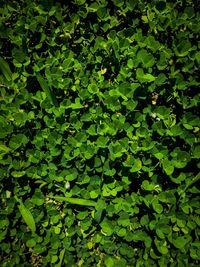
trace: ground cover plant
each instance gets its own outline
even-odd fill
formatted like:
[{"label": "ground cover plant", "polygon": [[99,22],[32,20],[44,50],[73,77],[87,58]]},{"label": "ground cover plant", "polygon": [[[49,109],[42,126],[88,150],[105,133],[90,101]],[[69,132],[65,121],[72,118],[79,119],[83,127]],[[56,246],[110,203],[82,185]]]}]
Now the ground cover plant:
[{"label": "ground cover plant", "polygon": [[184,0],[171,1],[157,0],[148,1],[136,0],[86,0],[63,1],[49,0],[1,0],[0,5],[0,208],[0,267],[45,266],[77,266],[135,267],[150,266],[175,267],[200,266],[200,254],[199,229],[200,221],[199,190],[200,146],[199,142],[200,124],[199,116],[200,58],[200,1]]}]

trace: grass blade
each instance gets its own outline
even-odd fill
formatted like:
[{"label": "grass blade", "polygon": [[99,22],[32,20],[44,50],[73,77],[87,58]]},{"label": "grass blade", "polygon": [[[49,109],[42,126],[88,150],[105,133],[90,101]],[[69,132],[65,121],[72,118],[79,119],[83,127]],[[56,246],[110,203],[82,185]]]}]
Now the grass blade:
[{"label": "grass blade", "polygon": [[79,205],[84,206],[96,206],[96,202],[91,200],[82,199],[78,198],[65,197],[55,196],[49,196],[52,198],[56,200],[63,201],[65,201],[71,204]]},{"label": "grass blade", "polygon": [[12,79],[12,73],[8,64],[1,56],[0,59],[0,69],[2,72],[4,76],[7,80],[7,81],[11,81]]},{"label": "grass blade", "polygon": [[51,103],[57,107],[58,107],[58,103],[55,96],[54,95],[48,85],[44,78],[39,74],[37,74],[36,77],[41,87],[45,93],[46,95],[49,99]]},{"label": "grass blade", "polygon": [[18,207],[21,214],[24,220],[28,226],[31,230],[33,232],[37,231],[36,230],[35,222],[33,217],[31,213],[25,206],[22,202],[21,200],[16,197],[15,198],[19,203]]},{"label": "grass blade", "polygon": [[62,267],[62,264],[65,252],[65,247],[60,253],[59,259],[60,259],[59,263],[55,266],[57,267]]}]

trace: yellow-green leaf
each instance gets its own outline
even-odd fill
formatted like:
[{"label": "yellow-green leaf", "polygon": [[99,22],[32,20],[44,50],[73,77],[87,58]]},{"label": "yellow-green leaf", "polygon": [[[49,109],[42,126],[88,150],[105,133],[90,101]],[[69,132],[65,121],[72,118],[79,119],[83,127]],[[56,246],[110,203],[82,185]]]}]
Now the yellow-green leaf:
[{"label": "yellow-green leaf", "polygon": [[60,201],[65,201],[71,204],[86,206],[96,206],[96,202],[91,200],[82,199],[78,198],[64,197],[56,196],[52,196],[50,197]]},{"label": "yellow-green leaf", "polygon": [[19,203],[18,207],[21,214],[24,220],[28,226],[31,230],[33,232],[37,231],[36,230],[35,222],[31,212],[29,212],[31,211],[27,209],[21,200],[16,197],[15,198]]}]

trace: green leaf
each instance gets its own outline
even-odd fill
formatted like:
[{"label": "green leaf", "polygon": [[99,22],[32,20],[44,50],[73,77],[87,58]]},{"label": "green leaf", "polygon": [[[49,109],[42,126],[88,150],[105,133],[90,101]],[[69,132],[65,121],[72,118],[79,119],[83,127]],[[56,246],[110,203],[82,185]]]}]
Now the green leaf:
[{"label": "green leaf", "polygon": [[159,204],[157,199],[154,199],[152,202],[153,209],[158,213],[161,214],[163,212],[163,208],[161,204]]},{"label": "green leaf", "polygon": [[127,63],[127,65],[131,70],[134,66],[134,64],[133,59],[129,59]]},{"label": "green leaf", "polygon": [[100,198],[97,202],[96,206],[95,207],[96,211],[94,215],[94,220],[98,222],[98,224],[101,220],[103,210],[107,209],[106,208],[106,204],[105,201],[104,201],[101,199]]},{"label": "green leaf", "polygon": [[55,266],[58,267],[62,267],[63,265],[62,266],[64,257],[65,254],[65,251],[66,249],[65,248],[61,250],[59,257],[59,263]]},{"label": "green leaf", "polygon": [[34,194],[31,199],[31,202],[35,204],[36,205],[40,206],[44,204],[44,196],[40,190],[41,189],[36,189]]},{"label": "green leaf", "polygon": [[3,153],[7,154],[10,150],[7,146],[2,143],[4,142],[0,142],[0,153],[5,154]]},{"label": "green leaf", "polygon": [[0,58],[0,69],[2,72],[7,81],[11,81],[12,79],[12,73],[10,69],[9,65],[1,56]]},{"label": "green leaf", "polygon": [[141,49],[137,54],[137,58],[144,66],[144,67],[148,68],[153,66],[155,62],[155,60],[153,56],[144,49]]},{"label": "green leaf", "polygon": [[155,186],[154,184],[149,183],[149,181],[145,180],[142,182],[142,186],[141,187],[145,190],[150,191],[154,190]]},{"label": "green leaf", "polygon": [[90,192],[90,197],[93,199],[97,198],[99,194],[97,193],[99,192],[97,192],[94,190]]},{"label": "green leaf", "polygon": [[102,229],[103,233],[104,233],[108,236],[111,236],[114,231],[112,223],[107,219],[104,219],[101,223],[100,225]]},{"label": "green leaf", "polygon": [[200,179],[200,172],[191,180],[190,180],[183,190],[183,192],[186,192],[188,188],[192,186],[193,184],[198,182]]},{"label": "green leaf", "polygon": [[186,245],[191,239],[191,237],[185,237],[179,236],[181,237],[177,237],[174,241],[173,239],[173,244],[176,248],[181,249],[183,249]]},{"label": "green leaf", "polygon": [[78,198],[65,197],[55,196],[48,196],[51,198],[55,199],[59,201],[64,201],[70,203],[68,204],[72,204],[84,206],[96,206],[96,202],[95,202],[91,200],[82,199]]},{"label": "green leaf", "polygon": [[107,13],[107,9],[104,7],[100,7],[99,9],[98,7],[97,13],[98,17],[102,19],[105,18],[105,17]]},{"label": "green leaf", "polygon": [[155,242],[156,246],[158,250],[161,254],[166,255],[168,252],[169,254],[169,251],[167,247],[167,242],[164,240],[159,241],[156,237]]},{"label": "green leaf", "polygon": [[143,69],[139,68],[136,70],[136,76],[139,81],[143,83],[144,82],[151,82],[155,81],[156,77],[155,77],[151,74],[144,74],[144,73]]},{"label": "green leaf", "polygon": [[200,145],[199,145],[195,147],[193,151],[193,157],[199,159],[200,157]]},{"label": "green leaf", "polygon": [[75,101],[75,103],[72,103],[70,106],[71,108],[76,110],[77,109],[83,108],[83,106],[80,102],[80,98],[76,98]]},{"label": "green leaf", "polygon": [[15,198],[19,203],[18,207],[21,214],[24,220],[28,226],[31,230],[33,232],[37,231],[36,230],[35,222],[33,217],[32,214],[29,209],[26,208],[22,201],[15,196]]},{"label": "green leaf", "polygon": [[133,165],[131,169],[130,168],[130,172],[136,172],[140,171],[142,167],[142,163],[140,159],[134,159]]},{"label": "green leaf", "polygon": [[162,231],[158,228],[157,230],[156,228],[156,233],[158,237],[162,239],[166,237],[165,236]]},{"label": "green leaf", "polygon": [[197,53],[196,51],[195,58],[199,63],[200,61],[200,51],[198,51]]},{"label": "green leaf", "polygon": [[187,40],[183,40],[176,46],[175,47],[175,52],[177,56],[182,57],[186,57],[184,56],[188,55],[189,52],[191,47],[191,43]]},{"label": "green leaf", "polygon": [[164,159],[166,160],[163,160],[162,164],[163,168],[167,175],[171,175],[174,171],[174,167],[172,163],[173,162],[168,161],[170,160]]},{"label": "green leaf", "polygon": [[121,237],[126,236],[127,233],[125,228],[120,229],[117,233],[117,235]]},{"label": "green leaf", "polygon": [[174,167],[179,168],[184,168],[190,160],[190,155],[186,151],[182,151],[179,149],[174,149],[174,150],[171,154],[173,157],[172,164],[173,162]]},{"label": "green leaf", "polygon": [[26,172],[24,171],[14,171],[10,174],[14,177],[17,178],[24,176]]},{"label": "green leaf", "polygon": [[9,143],[9,147],[14,150],[15,150],[21,146],[23,143],[24,145],[28,143],[29,140],[28,139],[24,134],[18,134],[14,136],[10,139]]},{"label": "green leaf", "polygon": [[118,7],[122,7],[124,4],[124,0],[113,0],[114,4]]},{"label": "green leaf", "polygon": [[121,211],[119,215],[120,215],[119,219],[117,221],[120,226],[122,226],[126,227],[130,225],[130,221],[129,214],[126,212]]},{"label": "green leaf", "polygon": [[52,255],[51,260],[52,265],[53,264],[57,262],[58,258],[58,256],[56,255]]},{"label": "green leaf", "polygon": [[114,267],[116,264],[114,259],[113,258],[113,257],[106,255],[104,261],[106,267]]},{"label": "green leaf", "polygon": [[99,90],[97,85],[95,84],[89,84],[88,89],[89,92],[93,94],[97,93]]},{"label": "green leaf", "polygon": [[26,243],[26,245],[30,248],[34,247],[36,245],[36,241],[33,239],[29,239]]},{"label": "green leaf", "polygon": [[172,126],[170,130],[170,132],[171,132],[173,136],[179,136],[183,134],[183,132],[182,128],[178,125],[177,124],[173,126]]},{"label": "green leaf", "polygon": [[57,106],[57,107],[59,106],[55,96],[52,91],[49,87],[47,83],[43,77],[39,74],[37,74],[36,77],[41,87],[45,93],[47,97],[53,105]]},{"label": "green leaf", "polygon": [[157,77],[155,81],[156,84],[159,85],[165,84],[165,82],[167,79],[166,75],[162,73],[160,73]]},{"label": "green leaf", "polygon": [[166,108],[168,107],[162,106],[157,106],[159,107],[155,108],[155,113],[162,119],[167,119],[170,115],[170,109]]},{"label": "green leaf", "polygon": [[96,145],[99,147],[100,147],[104,148],[107,147],[107,142],[108,144],[109,138],[107,137],[101,136],[100,135],[96,141]]},{"label": "green leaf", "polygon": [[110,152],[111,157],[112,159],[121,157],[124,152],[126,152],[126,150],[118,141],[114,143],[110,143],[108,147]]}]

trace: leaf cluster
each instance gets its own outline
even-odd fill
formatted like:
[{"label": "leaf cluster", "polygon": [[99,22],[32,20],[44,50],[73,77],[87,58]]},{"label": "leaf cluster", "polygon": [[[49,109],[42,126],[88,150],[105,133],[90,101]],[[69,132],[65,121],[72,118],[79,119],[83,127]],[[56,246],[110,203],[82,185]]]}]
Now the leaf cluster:
[{"label": "leaf cluster", "polygon": [[183,1],[101,0],[96,1],[78,0],[70,1],[2,0],[0,6],[0,265],[4,267],[25,266],[83,266],[132,267],[153,266],[172,267],[199,266],[200,262],[199,238],[200,214],[199,204],[200,150],[199,88],[200,48],[199,34],[200,28],[200,13],[198,1],[187,0]]}]

